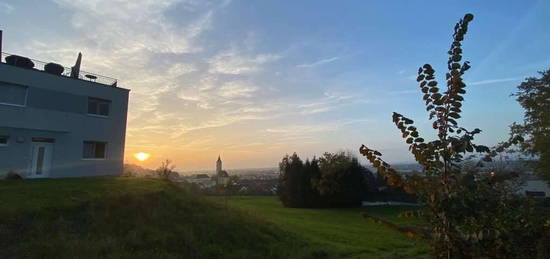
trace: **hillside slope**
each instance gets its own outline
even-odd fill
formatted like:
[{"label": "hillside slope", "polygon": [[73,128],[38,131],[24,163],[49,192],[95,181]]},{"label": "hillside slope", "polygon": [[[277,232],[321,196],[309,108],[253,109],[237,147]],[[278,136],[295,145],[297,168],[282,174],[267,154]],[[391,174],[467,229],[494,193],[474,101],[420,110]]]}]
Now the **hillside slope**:
[{"label": "hillside slope", "polygon": [[295,236],[251,215],[246,215],[235,210],[226,210],[221,206],[193,195],[164,181],[151,179],[113,178],[90,178],[86,179],[62,179],[7,181],[0,182],[0,258],[203,258],[309,258],[332,257],[323,250],[311,247]]}]

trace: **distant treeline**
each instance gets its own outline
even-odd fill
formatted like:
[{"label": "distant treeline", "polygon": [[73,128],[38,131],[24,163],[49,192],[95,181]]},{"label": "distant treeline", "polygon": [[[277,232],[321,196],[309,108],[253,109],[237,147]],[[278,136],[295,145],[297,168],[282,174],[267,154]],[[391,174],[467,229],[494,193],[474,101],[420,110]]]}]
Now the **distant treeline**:
[{"label": "distant treeline", "polygon": [[326,153],[321,157],[303,161],[295,152],[292,156],[286,155],[279,164],[280,173],[278,195],[284,206],[289,207],[311,208],[326,207],[353,207],[360,206],[363,201],[367,200],[371,201],[375,200],[386,201],[388,196],[403,201],[414,201],[415,198],[399,190],[389,190],[381,191],[385,186],[384,181],[375,176],[372,172],[358,162],[357,158],[351,154],[343,152],[336,153]]}]

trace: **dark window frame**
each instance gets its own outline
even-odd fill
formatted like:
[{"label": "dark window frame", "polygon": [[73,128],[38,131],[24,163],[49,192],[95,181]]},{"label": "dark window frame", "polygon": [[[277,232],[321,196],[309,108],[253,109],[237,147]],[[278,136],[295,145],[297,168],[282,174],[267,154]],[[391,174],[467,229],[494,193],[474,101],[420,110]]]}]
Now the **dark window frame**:
[{"label": "dark window frame", "polygon": [[[88,115],[105,117],[109,117],[111,108],[111,101],[106,99],[99,98],[93,97],[88,97],[88,101],[87,110]],[[107,110],[103,110],[101,109],[106,109]]]},{"label": "dark window frame", "polygon": [[[87,160],[103,160],[107,159],[107,151],[108,143],[103,141],[93,141],[85,140],[83,142],[82,155],[82,159]],[[92,145],[90,151],[86,148],[91,146],[88,145]]]},{"label": "dark window frame", "polygon": [[23,100],[23,104],[13,103],[4,102],[0,100],[0,104],[3,105],[14,106],[21,107],[25,107],[27,106],[28,98],[29,87],[25,85],[22,85],[8,82],[2,81],[0,81],[0,87],[2,87],[2,84],[9,86],[24,88],[25,90],[24,98]]},{"label": "dark window frame", "polygon": [[[0,147],[8,146],[10,141],[10,137],[5,135],[0,135]],[[6,141],[3,141],[4,140]]]}]

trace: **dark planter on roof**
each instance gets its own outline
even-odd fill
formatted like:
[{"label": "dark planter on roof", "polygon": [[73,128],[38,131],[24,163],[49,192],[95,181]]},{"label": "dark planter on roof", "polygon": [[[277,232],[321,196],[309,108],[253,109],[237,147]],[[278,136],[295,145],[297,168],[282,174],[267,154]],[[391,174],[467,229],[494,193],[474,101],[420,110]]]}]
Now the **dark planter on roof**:
[{"label": "dark planter on roof", "polygon": [[7,64],[8,64],[24,68],[30,69],[34,68],[34,64],[31,59],[25,57],[14,55],[10,55],[5,58]]},{"label": "dark planter on roof", "polygon": [[56,63],[49,63],[44,66],[44,70],[45,72],[57,75],[61,75],[63,73],[64,69],[65,68],[61,65]]}]

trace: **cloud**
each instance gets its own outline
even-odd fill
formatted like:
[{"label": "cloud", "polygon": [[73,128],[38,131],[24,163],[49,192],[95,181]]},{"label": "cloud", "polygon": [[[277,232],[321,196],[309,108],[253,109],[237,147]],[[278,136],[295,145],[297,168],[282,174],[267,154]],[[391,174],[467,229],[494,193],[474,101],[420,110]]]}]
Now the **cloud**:
[{"label": "cloud", "polygon": [[407,90],[401,90],[387,92],[391,95],[406,95],[420,93],[420,89],[411,89]]},{"label": "cloud", "polygon": [[272,137],[268,138],[280,143],[288,142],[307,139],[312,140],[318,140],[311,143],[316,143],[322,139],[322,135],[332,132],[336,132],[340,130],[345,127],[352,126],[363,123],[371,121],[367,119],[348,119],[346,120],[339,120],[329,121],[321,123],[305,124],[297,124],[287,125],[270,128],[265,129],[265,132]]},{"label": "cloud", "polygon": [[[358,102],[362,96],[352,91],[348,93],[337,90],[321,90],[316,81],[298,76],[286,76],[297,70],[294,66],[285,70],[276,63],[292,56],[286,47],[272,51],[269,45],[262,41],[261,32],[247,31],[223,41],[217,41],[221,10],[229,1],[187,0],[152,0],[116,1],[116,7],[112,6],[114,1],[100,0],[54,0],[70,17],[62,34],[53,31],[16,45],[15,53],[19,52],[40,59],[51,61],[69,66],[73,64],[79,51],[83,53],[82,70],[119,78],[118,86],[131,89],[128,119],[127,140],[128,153],[146,148],[163,152],[167,150],[212,150],[224,148],[253,147],[272,142],[289,144],[293,139],[307,145],[324,141],[316,136],[331,132],[346,125],[344,121],[305,124],[303,116],[336,110]],[[314,67],[336,61],[340,57],[332,57],[301,66]],[[324,88],[341,83],[339,79],[325,81]],[[280,139],[274,139],[276,134],[285,135]]]},{"label": "cloud", "polygon": [[467,82],[467,85],[472,85],[470,86],[478,85],[482,85],[498,83],[508,82],[521,80],[523,78],[517,77],[515,78],[507,78],[495,79],[483,80],[471,82]]},{"label": "cloud", "polygon": [[314,114],[328,111],[333,110],[342,106],[351,104],[355,103],[359,100],[357,96],[352,95],[348,95],[340,93],[324,91],[323,97],[315,101],[303,104],[299,104],[297,107],[302,115]]},{"label": "cloud", "polygon": [[319,60],[312,63],[301,64],[296,66],[296,67],[303,68],[310,68],[326,64],[331,63],[340,59],[341,58],[336,56],[334,57],[328,58]]},{"label": "cloud", "polygon": [[215,56],[209,60],[210,69],[209,70],[210,73],[233,74],[233,75],[246,74],[257,72],[262,70],[262,65],[278,60],[280,57],[279,55],[271,54],[260,54],[252,56],[244,56],[234,50],[229,50],[221,53]]},{"label": "cloud", "polygon": [[[38,39],[21,47],[26,53],[66,64],[73,64],[79,50],[83,52],[83,69],[100,73],[107,72],[119,79],[119,86],[131,89],[130,106],[128,125],[128,146],[168,146],[179,142],[174,140],[191,131],[220,127],[245,120],[260,120],[276,116],[281,106],[273,100],[258,98],[259,86],[250,78],[255,72],[262,71],[264,66],[279,59],[279,55],[267,53],[255,53],[253,43],[248,39],[243,40],[244,48],[239,48],[239,42],[235,42],[232,47],[212,45],[207,52],[199,41],[211,27],[217,11],[227,5],[230,1],[155,0],[119,1],[114,9],[110,0],[54,0],[58,5],[71,13],[70,24],[74,30],[74,35],[57,39],[55,49],[50,46],[47,39]],[[168,16],[167,11],[183,8],[191,17],[182,25]],[[240,78],[229,78],[225,75],[240,75]],[[164,141],[152,136],[167,136]]]},{"label": "cloud", "polygon": [[0,12],[2,12],[6,14],[9,14],[13,12],[14,8],[13,6],[9,4],[4,2],[0,2]]},{"label": "cloud", "polygon": [[219,95],[222,97],[231,99],[238,98],[248,98],[252,97],[252,95],[258,88],[245,82],[239,81],[232,81],[234,82],[230,82],[226,83],[220,87],[219,91]]}]

